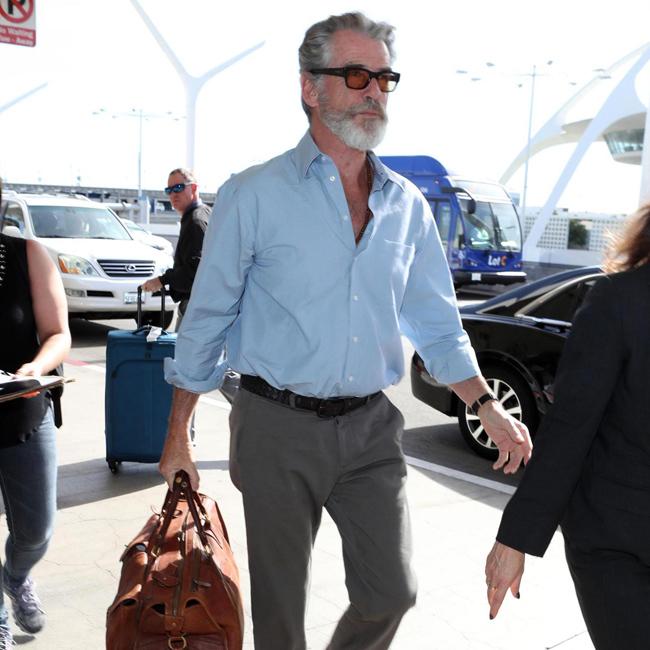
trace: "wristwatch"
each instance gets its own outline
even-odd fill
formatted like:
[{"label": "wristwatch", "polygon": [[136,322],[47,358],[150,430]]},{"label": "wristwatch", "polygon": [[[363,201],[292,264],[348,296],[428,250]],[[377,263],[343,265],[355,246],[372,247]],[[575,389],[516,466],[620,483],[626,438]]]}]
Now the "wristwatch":
[{"label": "wristwatch", "polygon": [[498,401],[496,397],[490,390],[482,395],[468,407],[474,415],[478,416],[478,411],[482,405],[489,401]]}]

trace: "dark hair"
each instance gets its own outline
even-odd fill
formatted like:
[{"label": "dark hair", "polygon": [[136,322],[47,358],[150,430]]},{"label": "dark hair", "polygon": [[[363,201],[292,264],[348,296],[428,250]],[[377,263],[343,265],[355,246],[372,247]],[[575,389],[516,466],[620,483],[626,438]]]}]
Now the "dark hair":
[{"label": "dark hair", "polygon": [[[331,59],[330,42],[335,32],[342,30],[351,30],[365,35],[382,42],[386,45],[391,62],[394,60],[394,27],[384,22],[376,22],[359,12],[352,12],[339,15],[333,15],[328,18],[313,25],[306,31],[303,41],[299,48],[299,68],[301,73],[309,72],[311,69],[328,67]],[[310,118],[310,107],[301,102],[306,115]]]},{"label": "dark hair", "polygon": [[604,266],[607,273],[611,273],[633,269],[650,262],[650,202],[644,204],[631,216],[622,234],[614,239],[613,243],[608,249]]}]

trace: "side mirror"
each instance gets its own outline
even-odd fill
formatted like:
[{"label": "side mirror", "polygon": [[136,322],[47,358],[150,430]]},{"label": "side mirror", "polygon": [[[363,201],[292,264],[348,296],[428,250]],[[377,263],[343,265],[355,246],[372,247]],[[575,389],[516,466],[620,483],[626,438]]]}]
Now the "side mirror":
[{"label": "side mirror", "polygon": [[23,235],[18,227],[13,225],[7,225],[2,229],[3,234],[14,237],[19,238],[23,238]]},{"label": "side mirror", "polygon": [[475,214],[477,205],[475,200],[473,198],[469,198],[467,204],[467,213],[471,215],[471,214]]}]

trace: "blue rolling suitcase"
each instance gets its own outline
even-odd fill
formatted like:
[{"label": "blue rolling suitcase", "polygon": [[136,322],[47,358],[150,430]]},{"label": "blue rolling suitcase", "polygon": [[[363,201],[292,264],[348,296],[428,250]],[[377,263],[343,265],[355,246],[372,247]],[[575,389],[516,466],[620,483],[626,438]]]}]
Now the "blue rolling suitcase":
[{"label": "blue rolling suitcase", "polygon": [[[115,330],[108,333],[106,359],[105,414],[106,461],[111,471],[115,474],[121,461],[152,463],[159,461],[166,435],[173,388],[164,380],[163,363],[164,358],[174,356],[176,335],[163,332],[154,340],[150,340],[153,327],[147,325],[133,331]],[[141,290],[138,288],[138,324],[141,324]],[[163,288],[162,305],[163,313],[165,297]]]}]

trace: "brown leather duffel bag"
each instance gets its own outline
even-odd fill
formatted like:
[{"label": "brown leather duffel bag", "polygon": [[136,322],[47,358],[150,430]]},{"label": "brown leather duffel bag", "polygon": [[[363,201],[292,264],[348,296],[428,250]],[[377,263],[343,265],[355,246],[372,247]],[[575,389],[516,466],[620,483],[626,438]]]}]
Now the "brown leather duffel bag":
[{"label": "brown leather duffel bag", "polygon": [[238,572],[229,543],[226,528],[216,503],[210,497],[192,492],[186,472],[178,472],[172,490],[168,491],[161,513],[152,516],[141,531],[127,547],[121,558],[123,564],[117,596],[107,612],[106,650],[241,650],[243,641],[243,611]]}]

